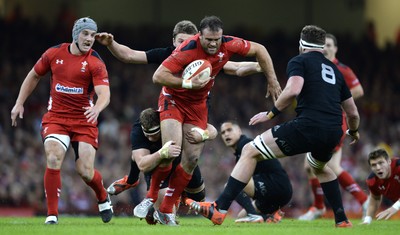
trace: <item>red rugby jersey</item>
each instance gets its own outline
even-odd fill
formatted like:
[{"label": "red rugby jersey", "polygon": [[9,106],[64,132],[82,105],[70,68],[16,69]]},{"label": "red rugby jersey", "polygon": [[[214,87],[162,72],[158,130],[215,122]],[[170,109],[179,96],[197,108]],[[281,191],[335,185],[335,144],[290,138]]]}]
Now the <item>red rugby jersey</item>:
[{"label": "red rugby jersey", "polygon": [[33,68],[38,75],[42,76],[51,71],[50,86],[50,95],[47,108],[49,112],[63,117],[76,118],[84,118],[84,107],[93,105],[94,86],[101,85],[105,85],[109,86],[108,74],[104,63],[101,59],[97,52],[92,49],[87,53],[83,55],[72,55],[69,51],[70,43],[64,43],[57,46],[50,48],[42,54],[41,58],[37,62]]},{"label": "red rugby jersey", "polygon": [[391,176],[387,179],[380,179],[377,177],[372,173],[368,178],[366,181],[368,187],[372,194],[377,195],[382,195],[389,199],[393,202],[395,202],[400,199],[400,159],[398,158],[393,158],[391,164]]},{"label": "red rugby jersey", "polygon": [[350,90],[360,84],[359,80],[350,67],[338,61],[339,60],[335,58],[333,61],[333,62],[337,67],[341,73],[342,73],[345,80],[346,84]]},{"label": "red rugby jersey", "polygon": [[212,64],[211,80],[206,86],[198,90],[194,90],[179,88],[180,89],[165,87],[162,89],[167,93],[173,95],[174,98],[179,98],[185,101],[198,103],[206,100],[207,96],[213,85],[215,77],[232,56],[232,55],[237,54],[244,56],[246,55],[250,49],[250,42],[240,38],[224,35],[222,38],[222,43],[220,48],[216,54],[212,55],[206,54],[200,43],[199,38],[200,34],[196,34],[196,35],[182,43],[179,47],[175,49],[171,55],[161,64],[173,72],[172,73],[181,75],[182,72],[186,66],[191,62],[198,59],[206,59]]}]

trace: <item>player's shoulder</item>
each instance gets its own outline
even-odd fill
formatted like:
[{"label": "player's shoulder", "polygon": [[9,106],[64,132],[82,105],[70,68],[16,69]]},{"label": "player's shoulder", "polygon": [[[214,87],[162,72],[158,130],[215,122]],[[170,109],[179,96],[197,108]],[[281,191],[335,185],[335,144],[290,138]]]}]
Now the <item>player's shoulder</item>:
[{"label": "player's shoulder", "polygon": [[376,176],[372,171],[368,176],[366,180],[367,184],[369,185],[367,186],[373,186],[375,184],[376,180]]},{"label": "player's shoulder", "polygon": [[392,161],[395,167],[400,167],[400,158],[394,157],[396,158],[392,158]]},{"label": "player's shoulder", "polygon": [[334,63],[338,68],[346,69],[350,69],[351,68],[337,59],[336,60],[335,58]]},{"label": "player's shoulder", "polygon": [[90,53],[90,57],[91,57],[95,58],[99,60],[103,63],[104,63],[104,62],[98,52],[92,49],[91,50],[89,53]]}]

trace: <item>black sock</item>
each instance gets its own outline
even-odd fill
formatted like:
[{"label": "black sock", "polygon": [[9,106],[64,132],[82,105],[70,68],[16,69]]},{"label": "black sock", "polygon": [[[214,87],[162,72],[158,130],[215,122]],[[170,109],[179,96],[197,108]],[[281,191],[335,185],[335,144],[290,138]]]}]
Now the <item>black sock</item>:
[{"label": "black sock", "polygon": [[245,209],[248,214],[257,214],[256,209],[255,209],[249,196],[243,191],[241,191],[237,197],[235,199],[236,202]]},{"label": "black sock", "polygon": [[136,182],[137,181],[139,177],[140,171],[136,163],[136,162],[131,160],[131,167],[128,177],[127,182],[128,184],[132,184]]},{"label": "black sock", "polygon": [[236,198],[246,185],[247,184],[234,179],[231,175],[228,180],[227,184],[222,193],[216,201],[218,210],[219,209],[226,210],[228,210],[233,201]]},{"label": "black sock", "polygon": [[336,179],[334,180],[329,182],[321,183],[320,184],[323,190],[325,196],[327,200],[331,206],[334,213],[335,218],[335,222],[338,223],[347,220],[344,209],[342,201],[341,194],[339,187],[338,180]]}]

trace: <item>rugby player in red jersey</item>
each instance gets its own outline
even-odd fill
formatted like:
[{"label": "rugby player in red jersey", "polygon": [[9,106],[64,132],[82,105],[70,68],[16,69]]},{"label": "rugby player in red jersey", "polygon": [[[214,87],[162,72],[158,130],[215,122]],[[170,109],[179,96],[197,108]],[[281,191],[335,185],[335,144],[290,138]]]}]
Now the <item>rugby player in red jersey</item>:
[{"label": "rugby player in red jersey", "polygon": [[[171,176],[167,192],[159,209],[154,213],[161,224],[176,225],[173,216],[173,205],[188,183],[197,164],[198,159],[203,149],[204,143],[191,144],[182,136],[196,126],[203,130],[207,127],[208,113],[206,101],[218,73],[233,55],[249,56],[256,57],[258,62],[268,81],[268,93],[275,100],[280,93],[281,89],[276,77],[271,58],[263,45],[236,37],[223,35],[223,23],[217,16],[207,16],[200,22],[199,33],[183,42],[159,67],[153,76],[153,81],[163,86],[159,99],[159,105],[162,139],[163,143],[173,140],[178,145],[182,145],[182,160]],[[190,80],[183,80],[178,76],[188,64],[197,59],[206,59],[211,63],[212,67],[211,77],[201,81],[196,76]],[[159,178],[164,178],[168,175],[171,168],[171,164],[160,166]]]},{"label": "rugby player in red jersey", "polygon": [[366,182],[370,191],[366,215],[363,220],[362,224],[370,224],[374,215],[375,215],[379,208],[383,198],[384,197],[390,200],[393,204],[392,206],[376,215],[377,220],[385,219],[386,220],[396,214],[400,209],[400,158],[391,158],[384,149],[378,149],[371,152],[368,156],[368,162],[371,168],[372,172],[367,179]]},{"label": "rugby player in red jersey", "polygon": [[[88,186],[95,192],[101,217],[105,224],[112,219],[113,213],[111,202],[102,182],[102,176],[94,167],[95,156],[98,145],[98,133],[97,120],[101,111],[105,109],[110,101],[110,94],[108,74],[104,63],[97,52],[92,49],[97,31],[97,25],[95,21],[87,16],[76,20],[72,30],[73,43],[65,43],[52,47],[45,51],[26,77],[21,86],[19,94],[11,113],[12,126],[17,126],[17,118],[23,118],[24,112],[24,103],[36,87],[43,76],[50,72],[50,96],[47,108],[48,112],[43,116],[41,133],[43,140],[47,162],[44,177],[44,186],[47,204],[47,213],[46,224],[58,224],[58,203],[62,188],[60,170],[70,143],[74,149],[76,158],[75,162],[77,172]],[[95,102],[94,95],[98,96]]]}]

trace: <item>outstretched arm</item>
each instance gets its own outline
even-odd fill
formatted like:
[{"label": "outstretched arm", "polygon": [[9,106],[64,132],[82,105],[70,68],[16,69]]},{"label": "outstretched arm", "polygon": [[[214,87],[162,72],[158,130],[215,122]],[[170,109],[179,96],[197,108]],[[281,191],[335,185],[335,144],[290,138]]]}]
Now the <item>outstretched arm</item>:
[{"label": "outstretched arm", "polygon": [[303,77],[297,76],[293,76],[288,79],[286,86],[277,100],[273,109],[270,111],[261,112],[257,114],[250,119],[249,125],[254,125],[258,123],[267,121],[271,119],[282,111],[291,104],[293,103],[293,101],[296,97],[301,91],[304,84],[304,80]]},{"label": "outstretched arm", "polygon": [[251,46],[247,56],[254,56],[256,57],[259,64],[267,79],[268,83],[267,92],[266,97],[267,97],[271,96],[274,102],[277,100],[279,95],[281,94],[282,90],[276,76],[272,60],[266,48],[262,45],[258,43],[252,42],[250,42]]},{"label": "outstretched arm", "polygon": [[114,36],[109,33],[104,32],[96,34],[96,40],[101,44],[107,47],[114,56],[119,60],[125,63],[140,64],[146,64],[148,63],[146,53],[143,51],[134,50],[130,48],[129,47],[118,43],[114,40]]}]

